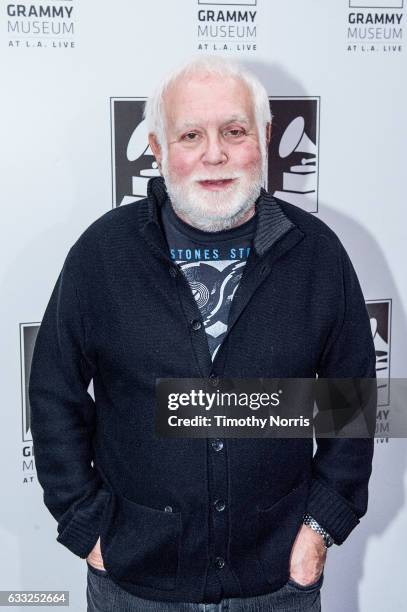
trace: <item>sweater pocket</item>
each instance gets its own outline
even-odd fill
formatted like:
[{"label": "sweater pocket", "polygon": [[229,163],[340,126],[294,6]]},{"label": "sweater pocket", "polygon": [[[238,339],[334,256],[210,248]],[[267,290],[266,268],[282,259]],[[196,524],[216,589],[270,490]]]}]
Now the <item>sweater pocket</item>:
[{"label": "sweater pocket", "polygon": [[289,579],[289,563],[291,550],[296,536],[300,528],[306,505],[309,486],[309,481],[305,480],[286,494],[270,507],[257,509],[256,540],[256,552],[267,581],[272,584],[278,584]]},{"label": "sweater pocket", "polygon": [[140,504],[118,495],[113,495],[110,513],[101,532],[101,552],[105,568],[116,580],[153,588],[165,590],[173,590],[176,586],[179,568],[179,551],[182,525],[180,512],[159,510]]}]

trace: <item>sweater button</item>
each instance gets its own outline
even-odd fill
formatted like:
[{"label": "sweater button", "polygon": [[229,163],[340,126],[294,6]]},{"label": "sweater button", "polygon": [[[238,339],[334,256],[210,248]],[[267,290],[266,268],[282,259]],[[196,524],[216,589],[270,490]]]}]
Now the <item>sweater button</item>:
[{"label": "sweater button", "polygon": [[165,505],[164,511],[167,512],[172,512],[173,510],[171,506],[167,505],[166,507]]},{"label": "sweater button", "polygon": [[221,499],[217,499],[214,503],[214,505],[217,511],[220,512],[224,510],[226,506],[225,502]]},{"label": "sweater button", "polygon": [[220,569],[221,569],[224,567],[225,563],[225,561],[223,557],[218,556],[218,557],[215,558],[215,566]]},{"label": "sweater button", "polygon": [[210,384],[215,387],[218,386],[219,382],[219,377],[213,373],[209,375]]},{"label": "sweater button", "polygon": [[218,451],[222,450],[223,446],[223,441],[220,439],[216,439],[211,442],[211,444],[212,448],[216,451]]},{"label": "sweater button", "polygon": [[202,326],[201,322],[198,320],[193,320],[191,324],[192,325],[192,329],[196,331],[200,329]]}]

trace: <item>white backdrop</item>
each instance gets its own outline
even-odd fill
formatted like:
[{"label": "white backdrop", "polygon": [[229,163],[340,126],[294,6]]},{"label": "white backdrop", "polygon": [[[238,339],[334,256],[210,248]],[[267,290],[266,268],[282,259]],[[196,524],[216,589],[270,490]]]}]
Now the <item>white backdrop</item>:
[{"label": "white backdrop", "polygon": [[[384,384],[379,426],[385,426],[390,414],[391,377],[406,377],[406,286],[405,263],[406,216],[402,180],[405,170],[407,59],[402,40],[405,20],[403,0],[308,0],[250,0],[232,5],[225,2],[118,0],[109,3],[95,0],[58,0],[11,3],[0,1],[1,166],[2,238],[0,243],[2,275],[2,424],[0,435],[2,502],[0,509],[0,589],[69,589],[72,610],[85,610],[86,564],[56,542],[56,524],[42,502],[42,491],[35,477],[26,391],[33,341],[52,289],[69,248],[90,223],[113,206],[141,197],[146,178],[153,170],[141,127],[130,150],[123,145],[139,124],[140,100],[150,95],[159,78],[175,65],[197,53],[218,53],[238,57],[257,73],[268,89],[274,114],[302,140],[288,143],[291,154],[284,158],[279,141],[274,141],[270,162],[271,189],[318,215],[336,231],[352,258],[368,304],[377,351],[377,370]],[[405,439],[377,438],[368,513],[342,546],[329,549],[322,597],[324,610],[331,612],[396,612],[404,610],[406,562],[403,544],[407,530],[406,486],[407,448]],[[290,155],[302,155],[311,163],[309,175],[293,176]]]}]

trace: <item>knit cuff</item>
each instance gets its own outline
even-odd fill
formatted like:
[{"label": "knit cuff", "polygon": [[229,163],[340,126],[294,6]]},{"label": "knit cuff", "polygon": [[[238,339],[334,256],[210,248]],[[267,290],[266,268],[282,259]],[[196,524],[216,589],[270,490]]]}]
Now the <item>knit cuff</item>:
[{"label": "knit cuff", "polygon": [[349,503],[335,490],[322,484],[320,480],[312,479],[307,502],[306,512],[313,516],[318,523],[327,531],[338,545],[342,544],[359,522],[359,518],[349,505]]},{"label": "knit cuff", "polygon": [[83,508],[78,509],[68,523],[62,530],[56,539],[65,546],[72,552],[78,556],[85,559],[93,549],[100,535],[100,528],[102,523],[103,515],[108,503],[111,494],[106,488],[100,488],[96,493],[92,501]]}]

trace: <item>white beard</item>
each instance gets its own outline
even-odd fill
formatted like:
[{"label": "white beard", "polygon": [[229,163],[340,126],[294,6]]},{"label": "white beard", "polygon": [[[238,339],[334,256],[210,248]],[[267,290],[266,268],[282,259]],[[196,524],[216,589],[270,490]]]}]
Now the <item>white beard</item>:
[{"label": "white beard", "polygon": [[[254,204],[264,183],[266,165],[263,158],[253,172],[231,172],[227,170],[218,169],[216,176],[209,174],[194,175],[186,181],[178,181],[172,177],[168,169],[166,152],[163,154],[161,170],[174,211],[189,224],[195,227],[209,232],[225,230],[240,224]],[[233,178],[237,179],[230,186],[218,191],[207,190],[199,185],[196,181],[209,179],[214,180],[219,179]]]}]

